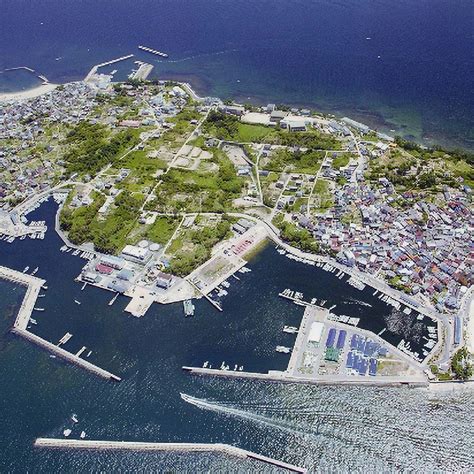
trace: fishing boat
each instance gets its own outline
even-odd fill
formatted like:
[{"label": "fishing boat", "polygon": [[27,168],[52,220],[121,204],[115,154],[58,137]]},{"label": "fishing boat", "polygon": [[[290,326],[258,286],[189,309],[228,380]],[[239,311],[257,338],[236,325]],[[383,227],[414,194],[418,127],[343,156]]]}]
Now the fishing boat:
[{"label": "fishing boat", "polygon": [[193,316],[194,316],[195,306],[192,304],[192,300],[186,300],[183,302],[184,312],[186,317]]},{"label": "fishing boat", "polygon": [[63,433],[65,437],[69,437],[70,433],[71,435],[72,430],[70,429],[65,429],[63,432]]},{"label": "fishing boat", "polygon": [[26,266],[23,271],[23,273],[26,273],[29,269],[31,267],[27,266]]},{"label": "fishing boat", "polygon": [[293,334],[298,332],[298,329],[296,327],[290,326],[285,325],[283,329],[283,333],[284,332],[288,333]]},{"label": "fishing boat", "polygon": [[80,438],[83,439],[86,437],[86,432],[84,431],[82,431],[80,435]]},{"label": "fishing boat", "polygon": [[71,418],[74,423],[78,423],[79,420],[78,419],[76,414],[73,414],[71,417]]},{"label": "fishing boat", "polygon": [[286,353],[287,354],[291,352],[291,349],[287,347],[283,346],[277,346],[275,350],[278,352],[282,353]]}]

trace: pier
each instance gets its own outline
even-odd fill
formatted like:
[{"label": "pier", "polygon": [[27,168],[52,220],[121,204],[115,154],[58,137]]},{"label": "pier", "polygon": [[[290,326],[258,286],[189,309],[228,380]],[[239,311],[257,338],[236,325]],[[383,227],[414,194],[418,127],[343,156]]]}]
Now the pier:
[{"label": "pier", "polygon": [[269,464],[298,473],[307,473],[306,469],[265,456],[230,445],[218,443],[166,443],[119,441],[87,440],[58,439],[52,438],[37,438],[34,443],[34,447],[39,448],[85,449],[94,450],[112,451],[116,450],[125,451],[151,451],[184,452],[212,452],[242,458],[247,458]]},{"label": "pier", "polygon": [[189,279],[186,279],[193,287],[219,311],[221,312],[223,311],[222,307],[218,303],[208,296],[208,294],[204,293],[196,284]]},{"label": "pier", "polygon": [[14,328],[13,327],[12,332],[21,336],[40,346],[42,348],[67,361],[77,365],[101,377],[115,381],[121,381],[121,378],[75,355],[28,331],[24,329]]}]

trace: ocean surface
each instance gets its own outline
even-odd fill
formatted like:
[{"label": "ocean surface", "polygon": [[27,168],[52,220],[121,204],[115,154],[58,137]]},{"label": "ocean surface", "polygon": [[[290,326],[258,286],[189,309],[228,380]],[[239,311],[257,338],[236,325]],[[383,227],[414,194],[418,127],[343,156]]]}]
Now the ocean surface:
[{"label": "ocean surface", "polygon": [[[22,90],[36,84],[38,79],[33,75],[4,72],[8,67],[29,66],[44,74],[54,83],[82,79],[94,64],[131,53],[155,65],[155,77],[188,80],[201,93],[257,103],[285,103],[310,106],[321,111],[350,116],[382,131],[405,136],[427,144],[433,142],[474,149],[474,6],[472,0],[260,0],[118,0],[111,2],[92,0],[71,1],[47,0],[3,0],[0,6],[0,91]],[[169,59],[164,60],[136,49],[139,43],[169,53]],[[124,77],[134,64],[130,62],[119,66],[117,78]]]},{"label": "ocean surface", "polygon": [[[228,443],[309,468],[311,472],[453,471],[473,472],[474,428],[472,422],[474,399],[471,391],[453,394],[429,393],[426,389],[350,387],[322,387],[196,377],[182,372],[182,365],[200,365],[207,360],[215,367],[222,363],[243,365],[246,371],[284,370],[290,356],[274,352],[277,344],[292,345],[295,336],[281,332],[284,324],[299,325],[303,309],[278,297],[278,292],[287,287],[303,291],[306,297],[323,297],[343,312],[361,317],[360,326],[376,331],[396,315],[369,292],[356,290],[331,274],[281,257],[270,244],[248,265],[253,271],[241,276],[241,281],[232,280],[228,295],[222,301],[224,312],[219,313],[205,300],[196,301],[196,317],[184,318],[182,305],[154,305],[143,318],[134,318],[123,311],[128,299],[122,296],[110,307],[111,293],[90,287],[83,290],[74,280],[85,261],[58,250],[63,243],[51,229],[44,240],[18,240],[11,244],[0,241],[0,264],[17,269],[40,267],[37,275],[47,280],[48,289],[35,305],[46,309],[33,315],[37,322],[30,330],[55,343],[68,331],[74,335],[64,348],[74,353],[84,345],[92,352],[91,361],[123,378],[122,383],[107,382],[75,366],[50,357],[48,353],[9,332],[24,293],[22,288],[0,280],[0,472],[84,472],[97,471],[256,472],[279,472],[267,466],[217,455],[77,452],[33,449],[32,444],[36,437],[61,437],[65,428],[74,429],[70,437],[77,438],[83,429],[89,439]],[[29,215],[29,220],[45,220],[53,230],[55,205],[50,201]],[[182,401],[180,392],[200,399],[200,408]],[[420,330],[411,325],[404,337],[416,340]],[[402,335],[388,332],[383,333],[396,342]],[[76,413],[80,423],[72,425],[71,414]]]}]

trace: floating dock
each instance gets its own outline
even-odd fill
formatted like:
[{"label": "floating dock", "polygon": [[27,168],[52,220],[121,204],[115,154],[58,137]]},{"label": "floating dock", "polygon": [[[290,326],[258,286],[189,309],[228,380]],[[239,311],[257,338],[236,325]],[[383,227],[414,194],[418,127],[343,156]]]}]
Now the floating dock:
[{"label": "floating dock", "polygon": [[121,441],[85,440],[62,439],[48,438],[37,438],[34,443],[34,447],[39,448],[85,449],[110,451],[114,450],[131,451],[153,451],[196,452],[213,452],[241,458],[245,458],[254,460],[299,473],[307,473],[306,469],[271,458],[230,445],[218,443],[163,443],[143,442]]},{"label": "floating dock", "polygon": [[154,49],[140,45],[139,44],[138,48],[144,51],[161,57],[166,58],[168,57],[168,54],[164,53]]}]

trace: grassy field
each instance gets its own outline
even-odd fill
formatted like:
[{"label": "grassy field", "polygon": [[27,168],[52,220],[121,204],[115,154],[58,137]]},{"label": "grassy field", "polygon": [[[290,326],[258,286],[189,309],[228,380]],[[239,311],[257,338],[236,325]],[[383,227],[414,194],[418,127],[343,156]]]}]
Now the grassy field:
[{"label": "grassy field", "polygon": [[331,193],[329,189],[329,184],[326,180],[320,179],[315,183],[314,191],[313,192],[313,196],[316,200],[316,208],[319,212],[323,212],[330,208],[333,204],[333,198]]},{"label": "grassy field", "polygon": [[340,153],[333,159],[332,166],[335,169],[339,169],[348,165],[350,160],[351,155],[346,153]]},{"label": "grassy field", "polygon": [[153,242],[165,245],[169,240],[178,226],[181,219],[168,216],[157,216],[155,221],[147,230],[145,234],[145,238]]},{"label": "grassy field", "polygon": [[276,172],[282,172],[285,170],[306,174],[316,174],[320,167],[324,156],[324,152],[316,151],[308,151],[304,152],[298,151],[291,151],[285,147],[272,152],[269,161],[266,162],[263,168]]},{"label": "grassy field", "polygon": [[260,125],[255,125],[242,123],[238,123],[238,134],[234,137],[236,141],[243,142],[251,142],[260,141],[267,136],[273,132],[272,128]]}]

